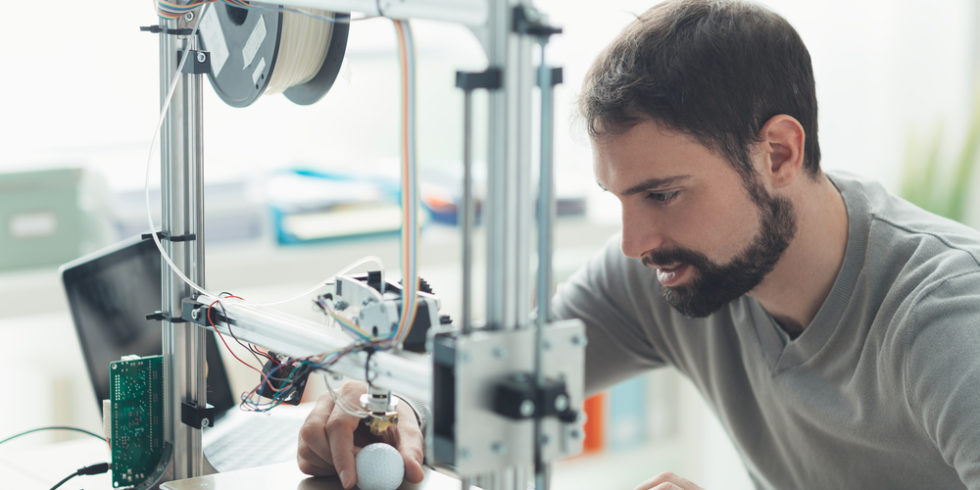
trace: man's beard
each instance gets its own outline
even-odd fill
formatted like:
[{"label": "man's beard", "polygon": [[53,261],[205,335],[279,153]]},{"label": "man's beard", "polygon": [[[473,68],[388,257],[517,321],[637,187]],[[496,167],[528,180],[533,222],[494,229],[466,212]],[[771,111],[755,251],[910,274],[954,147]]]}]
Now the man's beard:
[{"label": "man's beard", "polygon": [[761,228],[750,245],[727,264],[716,264],[699,252],[683,248],[666,249],[654,251],[643,257],[643,263],[649,266],[676,264],[687,264],[695,274],[688,284],[663,288],[664,299],[680,313],[692,317],[704,317],[718,310],[724,305],[754,289],[774,267],[795,234],[796,226],[792,203],[784,198],[771,196],[760,186],[748,190],[759,210],[762,219]]}]

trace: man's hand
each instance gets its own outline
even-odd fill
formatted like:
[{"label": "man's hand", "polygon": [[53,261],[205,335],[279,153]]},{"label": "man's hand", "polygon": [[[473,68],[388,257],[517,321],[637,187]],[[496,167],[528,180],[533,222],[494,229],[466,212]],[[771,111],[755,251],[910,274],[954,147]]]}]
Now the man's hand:
[{"label": "man's hand", "polygon": [[[345,412],[336,404],[329,393],[319,398],[300,430],[297,456],[299,469],[304,473],[316,476],[338,474],[344,488],[352,488],[357,482],[355,458],[362,446],[374,441],[359,441],[361,447],[355,445],[355,432],[359,427],[360,419]],[[382,436],[382,441],[392,445],[400,452],[405,464],[405,479],[414,483],[421,482],[424,476],[422,467],[423,455],[423,437],[415,415],[407,403],[398,403],[398,428]],[[347,382],[339,391],[339,396],[353,406],[359,406],[359,397],[368,390],[364,382]]]},{"label": "man's hand", "polygon": [[664,472],[645,482],[636,487],[636,490],[704,490],[692,482],[676,475],[670,472]]}]

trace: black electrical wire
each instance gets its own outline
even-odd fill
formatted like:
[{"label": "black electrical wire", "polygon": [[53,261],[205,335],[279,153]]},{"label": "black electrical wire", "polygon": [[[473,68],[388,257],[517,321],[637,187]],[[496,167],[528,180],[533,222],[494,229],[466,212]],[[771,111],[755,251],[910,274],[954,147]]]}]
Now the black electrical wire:
[{"label": "black electrical wire", "polygon": [[110,464],[103,462],[80,468],[57,483],[53,486],[52,486],[50,490],[54,490],[56,489],[74,477],[82,475],[95,475],[105,473],[110,470]]}]

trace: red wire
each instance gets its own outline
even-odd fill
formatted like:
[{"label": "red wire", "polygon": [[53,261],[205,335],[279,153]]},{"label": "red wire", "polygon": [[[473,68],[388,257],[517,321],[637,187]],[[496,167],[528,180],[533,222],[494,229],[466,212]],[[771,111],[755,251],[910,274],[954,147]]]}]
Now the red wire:
[{"label": "red wire", "polygon": [[206,316],[209,324],[217,334],[219,338],[225,346],[229,353],[237,360],[251,369],[263,375],[263,373],[247,362],[238,357],[230,347],[221,332],[217,328],[211,317],[211,310],[214,305],[220,302],[220,300],[214,300],[207,308]]},{"label": "red wire", "polygon": [[[214,300],[207,308],[206,316],[209,324],[218,335],[219,338],[225,346],[227,351],[237,360],[241,363],[260,374],[263,378],[263,383],[267,384],[270,389],[277,392],[287,387],[276,388],[272,383],[268,376],[261,370],[256,368],[247,362],[238,357],[230,347],[223,336],[214,323],[211,317],[211,310],[215,304],[219,303],[221,300]],[[243,298],[237,296],[229,295],[225,298],[232,298],[242,300]],[[254,388],[252,392],[257,391]]]}]

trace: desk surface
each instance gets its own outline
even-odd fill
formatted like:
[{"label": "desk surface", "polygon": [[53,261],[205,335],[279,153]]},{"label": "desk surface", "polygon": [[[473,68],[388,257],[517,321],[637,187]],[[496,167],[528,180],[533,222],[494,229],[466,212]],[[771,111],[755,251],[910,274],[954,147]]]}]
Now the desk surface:
[{"label": "desk surface", "polygon": [[[216,474],[165,483],[161,486],[161,490],[215,490],[248,489],[289,489],[294,488],[300,490],[343,490],[342,485],[337,477],[311,477],[300,472],[295,462],[291,462]],[[424,481],[418,484],[404,483],[398,490],[459,490],[460,480],[426,467]]]},{"label": "desk surface", "polygon": [[[49,488],[81,467],[102,462],[107,462],[111,459],[109,448],[105,442],[91,437],[33,446],[22,441],[14,440],[0,446],[0,488]],[[112,489],[111,473],[98,475],[75,476],[58,489],[70,490],[101,488]]]},{"label": "desk surface", "polygon": [[[80,467],[110,459],[108,447],[104,442],[91,438],[43,445],[27,449],[12,447],[0,452],[0,488],[48,488]],[[163,483],[160,488],[168,490],[220,490],[278,489],[319,490],[343,490],[337,477],[311,477],[300,472],[295,462],[277,464]],[[424,480],[419,484],[404,483],[399,490],[459,490],[460,480],[426,467]],[[61,487],[67,490],[83,488],[112,488],[111,474],[77,476]]]}]

